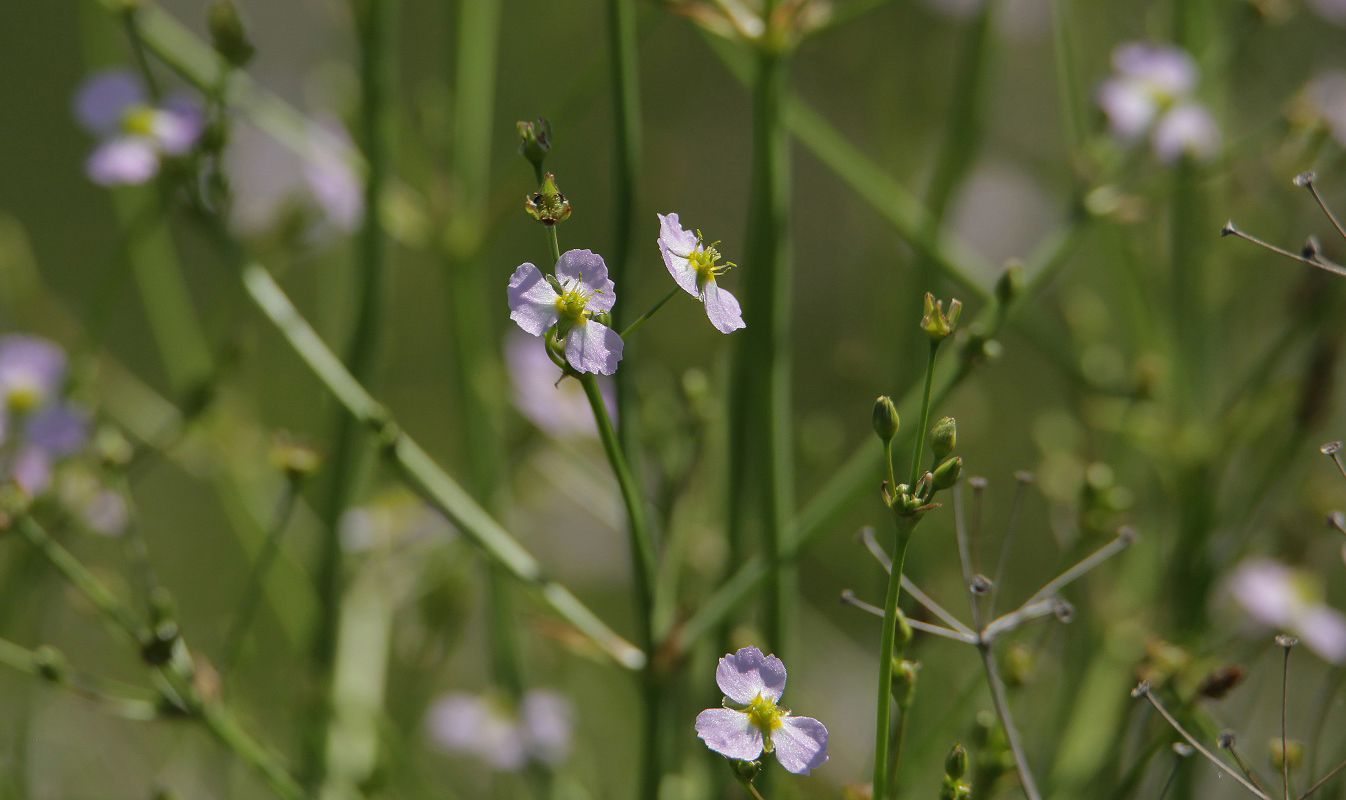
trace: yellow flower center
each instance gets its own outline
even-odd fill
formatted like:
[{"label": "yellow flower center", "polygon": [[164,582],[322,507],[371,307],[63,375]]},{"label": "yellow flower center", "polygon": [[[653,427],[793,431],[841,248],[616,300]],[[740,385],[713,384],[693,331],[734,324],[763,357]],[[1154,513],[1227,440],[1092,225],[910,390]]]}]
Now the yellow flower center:
[{"label": "yellow flower center", "polygon": [[745,710],[752,724],[758,728],[763,734],[764,752],[771,752],[773,748],[770,735],[783,724],[781,720],[785,713],[778,707],[773,699],[764,696],[759,693],[748,706]]},{"label": "yellow flower center", "polygon": [[24,413],[35,409],[42,403],[43,393],[37,385],[17,384],[10,387],[5,396],[5,401],[9,409],[16,413]]},{"label": "yellow flower center", "polygon": [[588,321],[585,315],[585,310],[591,295],[583,290],[578,281],[564,288],[555,301],[555,305],[560,321],[559,329],[566,330],[575,325],[582,325]]},{"label": "yellow flower center", "polygon": [[714,281],[716,277],[726,271],[727,266],[720,266],[716,264],[720,256],[716,248],[713,246],[694,251],[687,256],[688,261],[696,273],[698,289],[704,289],[706,284]]},{"label": "yellow flower center", "polygon": [[122,117],[122,126],[126,133],[149,137],[154,134],[154,126],[158,113],[154,108],[143,106],[137,106],[128,110]]}]

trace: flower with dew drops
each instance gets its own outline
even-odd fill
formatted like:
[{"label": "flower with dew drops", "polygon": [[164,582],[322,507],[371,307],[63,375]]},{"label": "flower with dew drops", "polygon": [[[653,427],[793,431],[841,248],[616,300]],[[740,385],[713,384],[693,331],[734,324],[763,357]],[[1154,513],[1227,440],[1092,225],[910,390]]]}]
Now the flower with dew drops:
[{"label": "flower with dew drops", "polygon": [[773,655],[764,655],[757,647],[746,647],[719,659],[716,675],[717,684],[725,696],[723,708],[703,710],[697,717],[695,725],[698,735],[710,749],[733,760],[754,761],[764,752],[774,752],[781,765],[792,773],[807,774],[828,760],[826,753],[828,733],[824,725],[816,719],[792,716],[789,710],[777,705],[786,683],[786,671],[781,661]]},{"label": "flower with dew drops", "polygon": [[127,70],[111,69],[94,75],[81,86],[74,101],[75,117],[85,129],[99,137],[102,141],[86,161],[86,171],[91,180],[104,186],[146,183],[159,172],[161,158],[185,155],[202,135],[204,124],[198,104],[187,96],[176,96],[159,106],[151,105],[145,86],[137,76]]},{"label": "flower with dew drops", "polygon": [[660,215],[660,231],[658,245],[665,264],[678,286],[702,302],[708,317],[717,330],[726,333],[745,327],[739,303],[734,296],[717,285],[716,278],[734,264],[717,265],[720,255],[714,245],[705,245],[699,232],[693,233],[682,228],[677,214]]},{"label": "flower with dew drops", "polygon": [[556,338],[564,343],[565,359],[579,373],[614,374],[622,357],[624,343],[616,332],[595,319],[593,315],[610,311],[615,301],[613,282],[607,276],[606,265],[600,256],[588,250],[570,250],[560,256],[555,269],[555,276],[547,276],[531,263],[520,264],[511,277],[508,288],[508,300],[512,318],[526,333],[542,337],[554,328]]}]

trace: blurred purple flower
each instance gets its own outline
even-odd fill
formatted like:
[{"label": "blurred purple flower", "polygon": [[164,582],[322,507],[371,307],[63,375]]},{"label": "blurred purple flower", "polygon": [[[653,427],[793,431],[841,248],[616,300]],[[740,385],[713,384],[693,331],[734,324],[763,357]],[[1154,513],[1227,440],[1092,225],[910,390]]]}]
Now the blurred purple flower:
[{"label": "blurred purple flower", "polygon": [[55,397],[64,382],[67,362],[65,353],[57,344],[39,337],[19,334],[0,336],[0,397],[3,401],[4,410],[21,413],[43,407]]},{"label": "blurred purple flower", "polygon": [[1167,164],[1185,155],[1198,159],[1206,159],[1215,155],[1219,144],[1219,130],[1209,112],[1191,97],[1199,80],[1196,63],[1186,51],[1173,47],[1134,42],[1119,46],[1113,52],[1112,58],[1115,74],[1100,85],[1097,92],[1097,101],[1107,117],[1113,136],[1125,143],[1134,143],[1149,131],[1157,157]]},{"label": "blurred purple flower", "polygon": [[717,684],[725,696],[725,708],[703,710],[698,716],[695,724],[698,735],[711,750],[728,758],[747,761],[756,760],[764,752],[774,752],[784,768],[795,774],[807,774],[828,760],[826,752],[828,733],[822,723],[813,718],[792,716],[788,710],[776,705],[786,684],[786,671],[781,661],[773,655],[764,655],[757,647],[746,647],[720,658],[716,673]]},{"label": "blurred purple flower", "polygon": [[91,180],[101,185],[140,184],[157,175],[162,157],[181,156],[188,152],[203,132],[204,122],[198,103],[188,96],[176,96],[157,107],[151,105],[143,83],[128,70],[112,69],[95,74],[80,87],[74,101],[74,115],[82,126],[102,140],[86,161],[86,170]]},{"label": "blurred purple flower", "polygon": [[[574,381],[561,381],[562,371],[551,360],[536,339],[519,332],[512,331],[506,336],[504,358],[511,385],[514,405],[537,428],[554,437],[562,439],[579,436],[594,437],[597,433],[592,411],[581,387]],[[616,409],[610,379],[600,376],[597,381],[610,417],[615,420]]]},{"label": "blurred purple flower", "polygon": [[1324,659],[1336,665],[1346,664],[1346,617],[1321,602],[1320,592],[1309,574],[1264,558],[1252,558],[1241,563],[1227,580],[1227,590],[1254,621],[1263,626],[1293,633],[1308,647]]},{"label": "blurred purple flower", "polygon": [[731,293],[718,287],[716,277],[726,271],[733,264],[716,265],[720,255],[714,246],[705,246],[700,235],[683,229],[676,214],[659,215],[660,233],[657,243],[665,264],[678,286],[702,302],[708,317],[717,330],[726,333],[745,327],[739,303]]},{"label": "blurred purple flower", "polygon": [[350,158],[354,148],[346,131],[336,119],[323,116],[307,121],[301,148],[285,146],[268,134],[241,120],[234,126],[225,158],[225,166],[236,200],[231,209],[230,224],[242,234],[251,235],[267,232],[292,207],[316,212],[310,232],[314,239],[322,239],[333,233],[350,232],[358,226],[364,216],[364,199],[361,179]]},{"label": "blurred purple flower", "polygon": [[553,767],[562,763],[569,755],[574,724],[574,708],[568,699],[553,690],[533,689],[525,693],[515,714],[498,699],[459,692],[444,693],[432,706],[427,717],[427,725],[432,741],[444,750],[472,755],[499,771],[519,771],[531,762]]},{"label": "blurred purple flower", "polygon": [[544,336],[555,326],[557,338],[565,341],[565,360],[580,373],[614,374],[623,352],[624,343],[618,333],[592,318],[593,314],[611,311],[615,301],[614,284],[608,279],[606,265],[600,256],[588,250],[571,250],[562,254],[556,265],[554,278],[545,275],[531,263],[521,264],[510,278],[507,295],[512,319],[526,332],[535,336]]}]

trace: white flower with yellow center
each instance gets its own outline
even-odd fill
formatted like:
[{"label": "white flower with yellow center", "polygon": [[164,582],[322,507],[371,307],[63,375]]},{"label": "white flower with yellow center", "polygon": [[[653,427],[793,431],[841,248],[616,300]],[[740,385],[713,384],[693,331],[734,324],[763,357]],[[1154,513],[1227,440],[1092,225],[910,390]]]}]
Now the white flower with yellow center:
[{"label": "white flower with yellow center", "polygon": [[588,250],[571,250],[561,255],[556,265],[555,277],[546,276],[532,263],[524,263],[515,270],[509,282],[508,299],[512,318],[525,332],[541,337],[554,328],[558,339],[564,341],[566,361],[578,372],[612,375],[621,359],[624,345],[619,334],[595,319],[594,315],[610,311],[615,301],[613,282],[608,279],[606,265],[600,256]]},{"label": "white flower with yellow center", "polygon": [[678,286],[702,302],[708,317],[717,330],[726,333],[745,327],[738,300],[726,290],[720,288],[715,280],[734,264],[718,264],[720,256],[714,245],[705,245],[700,234],[682,229],[677,214],[660,215],[660,233],[658,245],[665,264]]}]

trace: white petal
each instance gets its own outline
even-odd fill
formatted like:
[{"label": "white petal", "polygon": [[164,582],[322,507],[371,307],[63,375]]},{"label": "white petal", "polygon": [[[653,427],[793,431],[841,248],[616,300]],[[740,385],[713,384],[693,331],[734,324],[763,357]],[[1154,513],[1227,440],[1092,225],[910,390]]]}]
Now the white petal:
[{"label": "white petal", "polygon": [[93,152],[86,163],[87,175],[97,184],[106,186],[130,184],[144,184],[158,173],[159,163],[158,155],[152,142],[140,137],[120,137],[106,141]]},{"label": "white petal", "polygon": [[828,733],[824,725],[814,718],[787,716],[781,720],[782,725],[772,733],[771,737],[777,759],[785,769],[796,774],[807,774],[828,760],[826,752]]},{"label": "white petal", "polygon": [[677,214],[659,215],[661,231],[658,243],[661,255],[669,272],[679,287],[693,296],[698,296],[697,278],[695,270],[686,256],[697,250],[698,244],[695,234],[682,229],[679,223]]},{"label": "white petal", "polygon": [[573,326],[566,336],[566,359],[578,372],[608,375],[614,374],[622,357],[624,342],[616,332],[598,322],[586,319]]},{"label": "white petal", "polygon": [[526,262],[518,267],[511,277],[507,295],[512,319],[525,331],[535,336],[540,336],[558,320],[558,313],[556,307],[557,293],[545,280],[541,272],[532,264]]},{"label": "white petal", "polygon": [[1346,617],[1336,610],[1324,605],[1317,605],[1306,609],[1294,623],[1294,631],[1306,645],[1326,661],[1338,665],[1346,663]]},{"label": "white petal", "polygon": [[527,751],[536,760],[552,766],[560,766],[570,753],[575,711],[570,700],[558,692],[545,689],[533,689],[524,694],[520,708],[521,729]]},{"label": "white petal", "polygon": [[708,748],[726,757],[743,760],[754,760],[761,755],[763,743],[761,732],[750,720],[746,713],[727,709],[706,709],[698,714],[695,724],[698,736],[705,742]]},{"label": "white petal", "polygon": [[1140,137],[1152,124],[1159,109],[1153,95],[1136,82],[1123,79],[1112,79],[1103,83],[1098,89],[1097,102],[1106,115],[1113,134],[1123,141],[1130,142]]},{"label": "white petal", "polygon": [[759,694],[774,701],[782,695],[786,680],[786,671],[781,661],[773,655],[765,655],[756,647],[741,648],[734,654],[728,654],[719,660],[716,674],[717,684],[726,697],[734,703],[745,705],[752,702]]},{"label": "white petal", "polygon": [[1152,135],[1152,142],[1157,156],[1163,163],[1173,163],[1185,155],[1200,161],[1211,159],[1219,151],[1220,133],[1215,120],[1203,106],[1195,103],[1187,103],[1169,110],[1157,123]]},{"label": "white petal", "polygon": [[602,257],[588,250],[571,250],[562,254],[556,265],[556,275],[567,288],[572,281],[578,282],[583,291],[591,296],[584,309],[595,312],[611,310],[615,301],[614,283],[608,278],[608,272]]},{"label": "white petal", "polygon": [[727,291],[719,288],[713,280],[706,283],[701,297],[708,317],[716,329],[723,333],[730,333],[735,330],[746,327],[742,318],[740,306],[735,297]]}]

